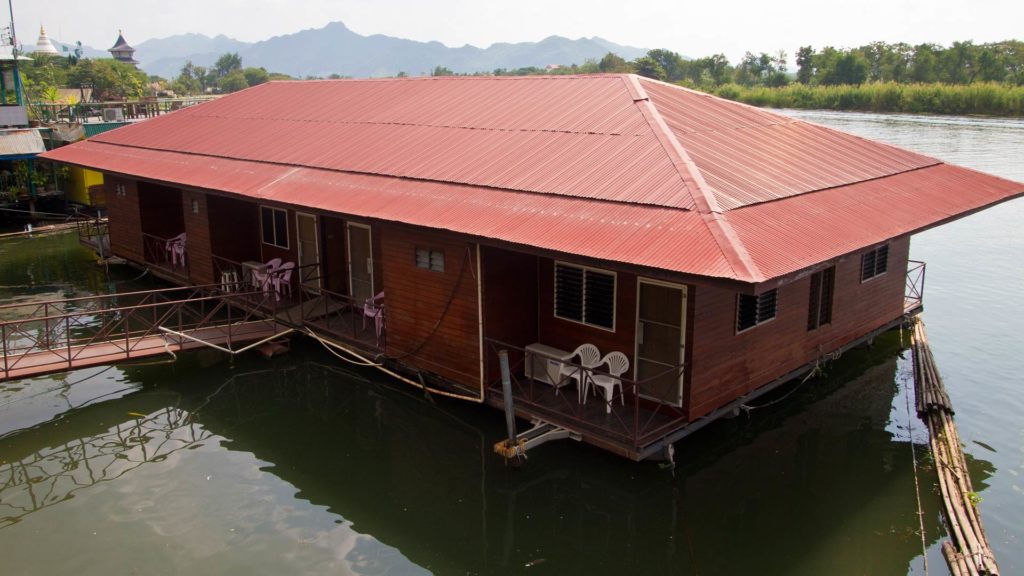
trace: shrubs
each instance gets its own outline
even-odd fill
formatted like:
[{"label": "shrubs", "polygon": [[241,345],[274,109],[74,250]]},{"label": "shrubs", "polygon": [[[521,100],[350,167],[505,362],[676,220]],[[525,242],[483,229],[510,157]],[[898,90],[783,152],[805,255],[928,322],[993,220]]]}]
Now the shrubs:
[{"label": "shrubs", "polygon": [[797,84],[776,88],[762,87],[746,87],[735,84],[725,84],[712,90],[715,95],[753,105],[784,108],[818,109],[854,111],[922,113],[960,115],[968,114],[998,116],[1024,117],[1024,86],[1012,86],[996,83],[977,83],[966,85],[924,84],[869,83],[860,85],[812,86]]}]

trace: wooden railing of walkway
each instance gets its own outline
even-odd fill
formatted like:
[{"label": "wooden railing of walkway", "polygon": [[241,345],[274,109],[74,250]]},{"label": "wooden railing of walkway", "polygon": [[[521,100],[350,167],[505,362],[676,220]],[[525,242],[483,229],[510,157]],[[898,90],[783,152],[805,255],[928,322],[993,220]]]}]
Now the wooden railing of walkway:
[{"label": "wooden railing of walkway", "polygon": [[[13,303],[0,306],[0,342],[3,354],[0,380],[20,378],[174,352],[207,345],[234,352],[242,351],[235,347],[247,343],[246,348],[292,331],[275,320],[276,301],[262,292],[243,292],[227,295],[218,292],[215,286],[173,288],[62,299]],[[240,306],[242,300],[256,305]]]}]

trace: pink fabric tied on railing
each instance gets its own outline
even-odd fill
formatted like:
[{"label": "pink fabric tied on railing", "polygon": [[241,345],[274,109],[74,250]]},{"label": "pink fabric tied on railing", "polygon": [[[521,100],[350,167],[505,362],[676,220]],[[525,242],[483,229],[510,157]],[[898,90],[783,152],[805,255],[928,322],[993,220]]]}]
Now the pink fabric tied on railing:
[{"label": "pink fabric tied on railing", "polygon": [[185,248],[186,244],[186,234],[184,232],[167,240],[165,244],[166,251],[170,253],[170,258],[173,266],[178,266],[179,261],[180,259],[180,265],[184,267],[186,263],[186,252]]}]

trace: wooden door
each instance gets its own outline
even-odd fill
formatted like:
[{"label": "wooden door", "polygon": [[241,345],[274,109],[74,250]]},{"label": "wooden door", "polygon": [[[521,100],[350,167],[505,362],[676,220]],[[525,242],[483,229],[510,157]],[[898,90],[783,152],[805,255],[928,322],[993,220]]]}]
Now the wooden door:
[{"label": "wooden door", "polygon": [[346,293],[348,289],[347,270],[347,253],[345,239],[345,222],[339,218],[327,216],[319,217],[321,228],[321,243],[320,248],[324,279],[323,284],[326,289],[335,293]]},{"label": "wooden door", "polygon": [[638,286],[638,299],[636,359],[635,374],[642,396],[677,406],[682,406],[683,396],[684,375],[681,367],[685,357],[685,336],[687,291],[685,286],[676,285],[645,280],[640,280]]},{"label": "wooden door", "polygon": [[320,252],[319,245],[317,219],[315,215],[296,213],[296,223],[298,251],[298,263],[300,280],[305,287],[317,290],[322,287],[321,280]]},{"label": "wooden door", "polygon": [[361,303],[375,295],[374,288],[371,231],[369,226],[353,223],[347,223],[349,292],[355,303]]}]

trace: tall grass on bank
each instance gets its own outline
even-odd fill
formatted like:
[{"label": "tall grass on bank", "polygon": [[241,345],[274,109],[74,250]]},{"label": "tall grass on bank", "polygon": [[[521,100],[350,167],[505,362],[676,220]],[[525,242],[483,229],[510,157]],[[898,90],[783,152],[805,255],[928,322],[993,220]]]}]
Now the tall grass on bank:
[{"label": "tall grass on bank", "polygon": [[813,86],[794,84],[779,88],[757,87],[750,88],[734,84],[725,84],[712,91],[717,96],[761,107],[767,107],[855,111],[922,113],[958,115],[981,115],[1011,117],[1024,117],[1024,87],[995,83],[978,83],[966,85],[870,83],[861,85]]}]

